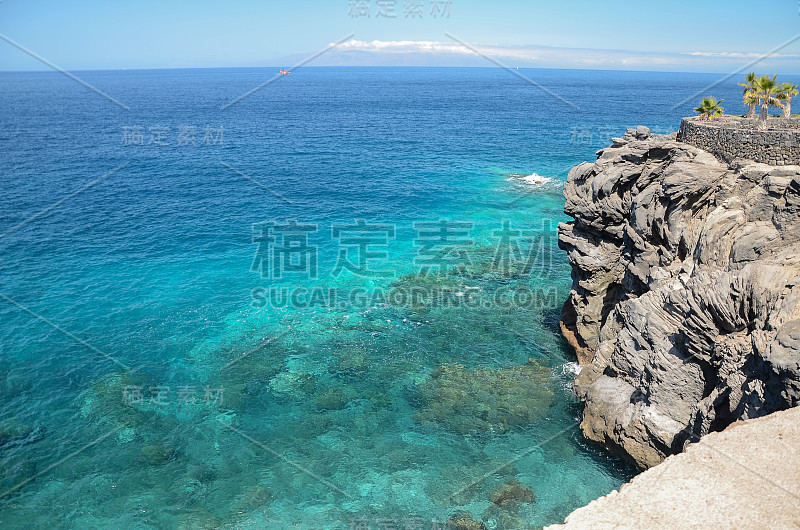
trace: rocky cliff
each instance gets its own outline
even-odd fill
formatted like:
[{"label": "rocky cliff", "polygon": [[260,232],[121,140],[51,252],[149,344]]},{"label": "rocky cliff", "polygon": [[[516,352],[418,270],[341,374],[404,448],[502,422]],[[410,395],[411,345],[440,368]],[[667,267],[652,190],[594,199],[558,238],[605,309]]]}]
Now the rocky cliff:
[{"label": "rocky cliff", "polygon": [[646,469],[710,432],[722,430],[735,421],[758,417],[797,405],[800,398],[800,166],[775,167],[744,160],[723,163],[705,151],[676,141],[675,135],[656,136],[640,126],[598,153],[597,162],[580,164],[571,171],[565,189],[566,211],[575,221],[559,225],[559,246],[567,252],[573,269],[573,288],[563,310],[562,329],[585,366],[575,383],[576,392],[586,405],[581,427],[585,436]]}]

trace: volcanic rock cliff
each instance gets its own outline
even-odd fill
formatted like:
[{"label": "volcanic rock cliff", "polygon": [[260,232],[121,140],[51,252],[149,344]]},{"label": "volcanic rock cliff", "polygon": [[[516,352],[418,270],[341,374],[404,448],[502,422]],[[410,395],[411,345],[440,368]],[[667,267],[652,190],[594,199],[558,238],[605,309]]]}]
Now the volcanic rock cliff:
[{"label": "volcanic rock cliff", "polygon": [[586,405],[581,428],[586,437],[647,469],[709,432],[722,430],[735,421],[758,417],[795,406],[800,398],[800,166],[776,167],[739,159],[726,165],[707,152],[676,140],[675,135],[656,136],[640,126],[598,153],[598,161],[573,167],[565,187],[566,211],[575,221],[559,225],[559,246],[567,252],[573,271],[573,288],[563,310],[562,330],[585,366],[573,386]]}]

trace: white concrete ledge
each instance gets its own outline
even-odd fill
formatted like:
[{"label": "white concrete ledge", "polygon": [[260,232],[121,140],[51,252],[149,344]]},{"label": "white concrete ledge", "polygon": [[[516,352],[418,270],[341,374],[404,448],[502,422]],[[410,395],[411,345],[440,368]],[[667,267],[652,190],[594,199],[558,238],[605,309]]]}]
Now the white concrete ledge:
[{"label": "white concrete ledge", "polygon": [[689,447],[686,452],[669,457],[662,463],[642,473],[620,489],[575,511],[567,517],[564,525],[552,525],[548,529],[631,529],[654,528],[664,529],[709,528],[800,528],[800,407],[752,420],[733,424],[723,432],[711,433]]}]

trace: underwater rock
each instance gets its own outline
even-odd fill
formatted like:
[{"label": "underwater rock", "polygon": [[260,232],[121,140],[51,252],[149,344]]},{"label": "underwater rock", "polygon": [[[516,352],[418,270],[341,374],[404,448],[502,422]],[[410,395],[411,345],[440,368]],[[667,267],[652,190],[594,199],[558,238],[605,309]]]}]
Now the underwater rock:
[{"label": "underwater rock", "polygon": [[4,368],[0,370],[0,395],[5,403],[28,391],[33,388],[33,384],[29,378],[25,374],[31,373],[22,368],[18,368],[13,370]]},{"label": "underwater rock", "polygon": [[500,507],[512,509],[516,508],[523,503],[530,503],[534,502],[536,498],[534,492],[529,485],[524,484],[518,481],[514,480],[499,487],[490,493],[490,499],[492,503]]},{"label": "underwater rock", "polygon": [[543,446],[544,456],[545,461],[555,463],[561,463],[568,462],[575,458],[576,458],[576,449],[571,442],[571,440],[561,437]]},{"label": "underwater rock", "polygon": [[188,477],[181,477],[173,483],[171,490],[177,495],[177,499],[180,504],[185,507],[197,507],[204,503],[213,487],[213,483],[205,484],[194,478]]},{"label": "underwater rock", "polygon": [[156,405],[150,402],[149,377],[144,374],[120,371],[107,374],[99,379],[90,387],[81,393],[77,399],[82,417],[91,423],[110,429],[116,429],[115,437],[119,443],[128,443],[149,433],[157,436],[164,432],[171,432],[180,422],[169,410],[166,405]]},{"label": "underwater rock", "polygon": [[208,484],[214,481],[218,476],[218,471],[214,466],[207,464],[200,464],[189,467],[188,477],[201,483]]},{"label": "underwater rock", "polygon": [[258,396],[270,384],[270,380],[281,371],[284,352],[281,344],[269,343],[238,357],[234,357],[233,362],[224,366],[210,382],[211,388],[224,388],[224,408],[239,412],[244,410],[256,400]]},{"label": "underwater rock", "polygon": [[15,419],[10,419],[6,420],[0,421],[0,447],[1,447],[10,443],[23,440],[29,437],[33,433],[33,429],[31,426],[22,423]]},{"label": "underwater rock", "polygon": [[86,418],[102,425],[112,424],[134,428],[144,423],[148,415],[134,405],[125,402],[126,391],[130,396],[131,389],[142,388],[145,382],[144,376],[123,371],[108,374],[100,378],[88,389],[81,394],[80,401],[81,414]]},{"label": "underwater rock", "polygon": [[244,411],[252,400],[257,394],[258,390],[252,385],[236,381],[221,379],[220,382],[209,386],[213,388],[224,388],[223,408],[233,411],[238,412]]},{"label": "underwater rock", "polygon": [[[530,275],[532,264],[527,260],[522,258],[526,257],[518,244],[501,243],[497,245],[480,245],[469,248],[469,252],[464,252],[460,263],[445,274],[419,273],[414,273],[402,276],[392,283],[392,287],[405,289],[407,293],[414,289],[423,289],[430,293],[434,290],[455,292],[465,289],[464,280],[479,280],[483,282],[499,281],[504,282],[511,279],[524,278]],[[452,249],[444,248],[432,254],[447,262],[453,260]],[[521,259],[500,259],[505,256],[514,256]],[[537,250],[536,245],[530,250]],[[551,234],[540,234],[545,237]],[[532,243],[536,237],[530,238]],[[519,240],[524,241],[525,237]]]},{"label": "underwater rock", "polygon": [[264,484],[256,484],[245,488],[242,492],[236,496],[231,505],[232,511],[236,514],[243,514],[260,508],[271,502],[273,495]]},{"label": "underwater rock", "polygon": [[[478,453],[473,455],[473,461],[468,464],[457,462],[443,464],[438,457],[431,457],[431,451],[426,451],[419,453],[427,459],[419,458],[423,467],[434,460],[439,471],[427,480],[425,486],[425,494],[438,504],[445,506],[463,506],[475,502],[484,502],[485,500],[480,493],[479,488],[473,487],[476,479],[486,474],[488,470],[496,470],[494,475],[510,479],[518,473],[512,464],[508,464],[508,460],[492,459]],[[419,446],[420,451],[425,446]]]},{"label": "underwater rock", "polygon": [[518,530],[531,528],[531,526],[523,515],[518,514],[515,510],[509,510],[501,508],[496,505],[492,504],[481,516],[484,521],[486,521],[488,527],[494,530]]},{"label": "underwater rock", "polygon": [[367,374],[370,368],[371,362],[369,355],[363,349],[353,348],[345,348],[342,352],[337,352],[335,364],[331,368],[331,372],[345,378],[359,378]]},{"label": "underwater rock", "polygon": [[[477,246],[469,252],[469,262],[456,271],[459,276],[470,279],[476,279],[486,281],[504,281],[517,278],[523,278],[530,275],[533,261],[526,258],[525,254],[519,244],[502,243],[492,246]],[[500,260],[504,256],[513,256],[519,259],[512,259]],[[530,250],[535,252],[538,248],[534,245]],[[519,239],[524,242],[524,237]],[[530,243],[534,243],[533,238]]]},{"label": "underwater rock", "polygon": [[550,378],[550,370],[534,358],[524,365],[498,369],[484,369],[470,370],[460,364],[445,364],[433,371],[418,387],[424,405],[415,413],[414,419],[421,423],[438,425],[461,434],[480,432],[505,433],[513,427],[534,423],[544,417],[552,402],[554,392]]},{"label": "underwater rock", "polygon": [[202,508],[196,508],[187,513],[180,516],[176,526],[177,530],[215,530],[219,528],[223,525],[223,519],[213,514]]},{"label": "underwater rock", "polygon": [[324,411],[313,411],[313,409],[307,411],[301,416],[295,418],[290,422],[292,430],[298,437],[305,438],[313,438],[329,431],[334,424],[334,420]]},{"label": "underwater rock", "polygon": [[368,399],[373,406],[378,409],[393,409],[393,401],[392,396],[384,392],[379,391],[370,395]]},{"label": "underwater rock", "polygon": [[22,484],[35,479],[38,472],[38,466],[36,462],[32,460],[26,460],[18,457],[9,461],[5,461],[0,469],[0,492],[5,492]]},{"label": "underwater rock", "polygon": [[416,463],[414,460],[414,454],[406,448],[401,447],[390,451],[381,457],[381,464],[391,471],[397,471],[406,470],[414,467]]},{"label": "underwater rock", "polygon": [[337,387],[323,392],[316,396],[315,401],[316,406],[322,409],[329,410],[341,410],[347,407],[349,400],[345,393],[344,389]]},{"label": "underwater rock", "polygon": [[531,487],[516,480],[511,480],[493,490],[490,494],[491,505],[482,515],[483,520],[487,521],[490,527],[498,529],[521,529],[529,526],[521,513],[523,505],[529,505],[535,501],[536,497]]},{"label": "underwater rock", "polygon": [[447,528],[452,528],[455,530],[487,530],[487,528],[482,522],[474,520],[470,514],[466,512],[455,512],[450,518],[447,523]]},{"label": "underwater rock", "polygon": [[144,445],[140,451],[140,455],[150,466],[159,466],[177,458],[178,452],[169,446],[161,445]]},{"label": "underwater rock", "polygon": [[277,394],[296,397],[300,397],[313,392],[316,386],[317,378],[316,374],[310,373],[285,371],[280,373],[271,379],[269,385],[272,391]]}]

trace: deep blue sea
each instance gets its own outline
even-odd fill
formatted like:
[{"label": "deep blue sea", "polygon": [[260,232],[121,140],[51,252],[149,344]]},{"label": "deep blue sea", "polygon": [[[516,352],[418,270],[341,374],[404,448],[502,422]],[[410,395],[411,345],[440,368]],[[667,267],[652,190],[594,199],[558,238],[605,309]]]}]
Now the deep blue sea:
[{"label": "deep blue sea", "polygon": [[[9,528],[438,528],[459,511],[494,528],[527,528],[560,522],[570,511],[617,488],[635,474],[635,469],[583,440],[577,426],[582,408],[569,391],[577,366],[558,333],[559,312],[570,288],[570,266],[556,243],[556,225],[565,220],[561,187],[570,168],[639,123],[661,133],[673,132],[698,101],[672,107],[720,78],[716,75],[537,70],[518,70],[534,84],[498,68],[303,68],[236,99],[273,78],[277,69],[253,69],[76,72],[94,90],[58,73],[0,73],[0,524]],[[702,94],[725,98],[729,113],[742,113],[736,78]],[[535,493],[505,502],[502,487]]]}]

